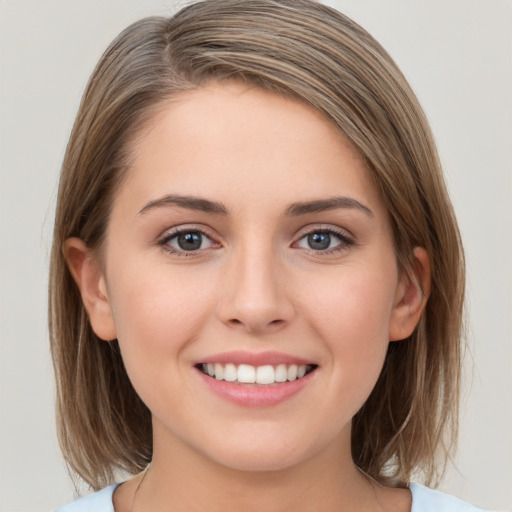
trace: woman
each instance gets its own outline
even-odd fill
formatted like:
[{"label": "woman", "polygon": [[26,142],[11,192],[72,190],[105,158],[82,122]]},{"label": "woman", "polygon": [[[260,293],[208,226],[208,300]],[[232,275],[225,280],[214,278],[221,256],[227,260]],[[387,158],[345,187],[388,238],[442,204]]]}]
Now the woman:
[{"label": "woman", "polygon": [[[194,3],[171,18],[146,18],[128,28],[109,47],[92,76],[80,108],[63,165],[55,227],[50,294],[50,324],[58,387],[61,444],[69,465],[95,489],[107,488],[68,510],[180,510],[209,509],[334,510],[475,510],[453,498],[410,483],[412,470],[425,472],[426,482],[435,482],[455,434],[460,370],[460,338],[465,268],[459,234],[429,129],[416,98],[390,57],[364,30],[338,12],[311,1],[218,1]],[[112,485],[119,468],[138,475],[120,485]]]}]

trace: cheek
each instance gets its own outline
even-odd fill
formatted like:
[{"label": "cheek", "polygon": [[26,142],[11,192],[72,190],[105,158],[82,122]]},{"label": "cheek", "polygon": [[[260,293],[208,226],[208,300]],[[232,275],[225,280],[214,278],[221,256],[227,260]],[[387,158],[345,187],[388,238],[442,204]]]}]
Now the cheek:
[{"label": "cheek", "polygon": [[308,286],[307,300],[311,323],[326,334],[327,339],[344,339],[359,340],[359,345],[370,345],[384,339],[388,342],[389,324],[394,303],[395,287],[395,280],[391,278],[381,278],[381,274],[369,271],[360,270],[356,273],[344,268],[344,272],[332,277],[327,276],[321,280],[317,279]]},{"label": "cheek", "polygon": [[172,272],[169,266],[146,265],[144,271],[131,268],[127,264],[110,279],[114,284],[112,288],[111,301],[118,338],[126,368],[131,378],[136,381],[139,374],[144,374],[144,379],[155,380],[159,373],[150,371],[166,364],[173,364],[190,342],[196,338],[207,319],[213,292],[210,286],[205,285],[199,275],[196,280],[187,273],[186,279],[183,272]]},{"label": "cheek", "polygon": [[321,340],[329,355],[328,359],[332,365],[332,373],[337,382],[336,386],[344,393],[350,394],[364,401],[376,382],[384,361],[389,342],[389,324],[394,303],[395,279],[392,271],[388,278],[381,272],[376,272],[352,269],[340,272],[338,276],[325,279],[323,288],[319,286],[323,280],[316,280],[315,284],[308,288],[307,305],[303,304],[303,308],[308,310],[308,324],[315,332],[315,337]]}]

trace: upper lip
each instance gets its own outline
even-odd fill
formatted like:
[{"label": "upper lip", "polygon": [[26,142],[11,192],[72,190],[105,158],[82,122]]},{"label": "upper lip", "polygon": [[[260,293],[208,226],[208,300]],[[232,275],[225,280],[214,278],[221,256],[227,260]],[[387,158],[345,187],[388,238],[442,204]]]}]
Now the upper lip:
[{"label": "upper lip", "polygon": [[292,365],[290,364],[303,365],[309,365],[314,364],[312,361],[292,355],[271,351],[259,352],[261,353],[238,350],[239,351],[233,351],[220,353],[209,356],[194,363],[195,365],[200,364],[226,364],[230,363],[235,365],[246,364],[254,366],[259,366],[270,365],[275,366],[281,364]]}]

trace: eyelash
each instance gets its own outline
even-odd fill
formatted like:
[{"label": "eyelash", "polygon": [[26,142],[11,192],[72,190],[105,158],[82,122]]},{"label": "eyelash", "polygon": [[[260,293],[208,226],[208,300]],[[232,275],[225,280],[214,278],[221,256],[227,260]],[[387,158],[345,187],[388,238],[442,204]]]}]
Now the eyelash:
[{"label": "eyelash", "polygon": [[174,229],[173,231],[164,235],[157,243],[162,249],[171,254],[180,257],[188,257],[196,255],[205,250],[206,249],[192,250],[188,251],[182,249],[178,250],[169,245],[170,242],[178,237],[182,234],[198,234],[210,241],[212,246],[219,245],[219,244],[215,242],[211,236],[203,230],[199,228],[191,226],[191,227],[182,228],[184,227]]},{"label": "eyelash", "polygon": [[[210,248],[187,251],[183,249],[178,250],[169,245],[170,242],[178,237],[182,234],[198,234],[209,240],[212,246],[220,246],[213,238],[200,228],[195,227],[175,228],[172,232],[165,234],[157,243],[162,249],[171,254],[181,257],[193,256]],[[355,245],[355,241],[347,235],[344,231],[330,227],[328,228],[313,228],[302,233],[300,237],[291,247],[297,247],[297,244],[305,238],[314,234],[325,234],[336,237],[341,242],[330,249],[319,250],[303,248],[313,254],[320,254],[327,255],[341,252]]]},{"label": "eyelash", "polygon": [[315,234],[325,234],[336,237],[341,242],[329,249],[320,250],[310,249],[304,249],[312,254],[319,255],[326,255],[335,254],[346,250],[356,244],[355,240],[348,236],[345,231],[333,227],[319,228],[315,228],[309,229],[303,232],[297,242],[294,243],[294,246],[309,236]]}]

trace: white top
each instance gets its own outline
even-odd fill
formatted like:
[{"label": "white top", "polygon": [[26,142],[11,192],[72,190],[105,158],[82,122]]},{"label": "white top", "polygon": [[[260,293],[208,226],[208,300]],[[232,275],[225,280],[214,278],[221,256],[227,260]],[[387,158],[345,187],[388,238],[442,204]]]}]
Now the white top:
[{"label": "white top", "polygon": [[[409,485],[412,495],[412,505],[411,512],[486,512],[482,510],[462,501],[455,497],[435,490],[430,489],[418,484],[412,483]],[[113,493],[117,485],[114,484],[96,493],[83,497],[72,503],[56,510],[55,512],[114,512],[112,499]]]}]

